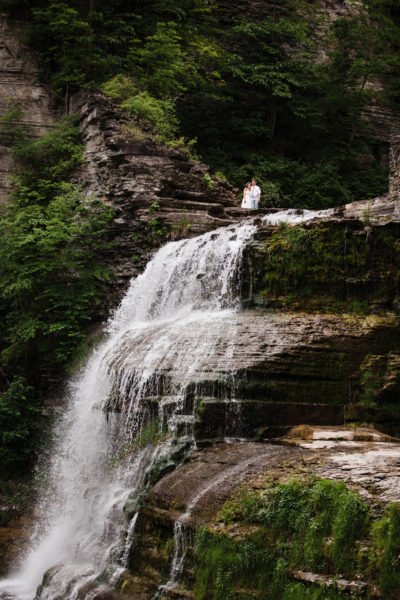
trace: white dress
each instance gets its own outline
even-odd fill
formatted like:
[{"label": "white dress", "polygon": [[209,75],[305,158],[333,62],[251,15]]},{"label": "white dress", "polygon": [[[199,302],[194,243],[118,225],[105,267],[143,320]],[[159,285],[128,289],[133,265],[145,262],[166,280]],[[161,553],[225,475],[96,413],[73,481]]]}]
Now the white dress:
[{"label": "white dress", "polygon": [[250,209],[251,207],[251,194],[250,190],[246,190],[244,193],[242,202],[241,207],[243,208]]}]

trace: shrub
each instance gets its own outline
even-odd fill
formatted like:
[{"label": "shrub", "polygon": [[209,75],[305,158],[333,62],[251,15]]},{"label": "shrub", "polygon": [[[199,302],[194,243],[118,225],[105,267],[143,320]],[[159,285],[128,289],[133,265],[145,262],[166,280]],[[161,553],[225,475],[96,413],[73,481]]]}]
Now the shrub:
[{"label": "shrub", "polygon": [[[3,392],[0,419],[7,419],[5,434],[0,440],[0,451],[9,468],[22,469],[22,464],[33,456],[30,451],[37,439],[33,433],[40,420],[42,398],[54,381],[62,377],[77,348],[86,336],[85,327],[94,318],[96,309],[104,292],[109,273],[104,265],[105,231],[113,213],[97,200],[85,198],[78,186],[67,181],[71,174],[80,163],[82,154],[78,129],[69,118],[58,123],[54,129],[36,140],[19,136],[12,149],[16,162],[13,193],[0,218],[0,348],[2,365],[0,385]],[[14,452],[20,442],[20,451]]]},{"label": "shrub", "polygon": [[175,109],[174,102],[169,99],[159,99],[153,96],[147,91],[139,89],[131,78],[120,74],[114,77],[102,86],[103,92],[119,102],[123,108],[127,111],[143,129],[148,130],[159,136],[161,140],[173,140],[178,128],[178,121],[175,114]]},{"label": "shrub", "polygon": [[[226,503],[220,514],[220,519],[227,523],[238,522],[245,526],[243,536],[231,535],[211,530],[201,529],[197,535],[195,549],[196,599],[220,598],[220,589],[228,597],[236,598],[236,590],[246,591],[250,596],[268,600],[296,600],[302,598],[314,600],[347,598],[346,594],[333,589],[311,588],[301,583],[295,583],[290,579],[294,570],[312,570],[318,573],[335,575],[339,573],[353,578],[359,574],[358,554],[359,542],[367,543],[370,533],[371,514],[368,507],[358,494],[346,488],[345,484],[328,480],[302,480],[295,479],[265,489],[247,493],[243,491]],[[393,543],[397,545],[393,528]]]},{"label": "shrub", "polygon": [[33,387],[28,385],[22,377],[16,377],[10,384],[7,390],[0,395],[0,478],[23,471],[32,460],[35,455],[39,432],[43,437],[44,419],[37,405],[37,401]]}]

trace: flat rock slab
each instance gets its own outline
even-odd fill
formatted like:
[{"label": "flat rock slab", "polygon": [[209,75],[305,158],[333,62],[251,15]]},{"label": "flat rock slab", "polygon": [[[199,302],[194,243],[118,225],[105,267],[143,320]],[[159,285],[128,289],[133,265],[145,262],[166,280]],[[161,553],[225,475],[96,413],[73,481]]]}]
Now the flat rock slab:
[{"label": "flat rock slab", "polygon": [[318,476],[344,481],[362,487],[366,493],[376,497],[383,502],[400,501],[400,440],[393,438],[371,428],[317,427],[304,426],[293,428],[282,442],[307,450],[312,454],[319,453],[319,460],[315,470]]},{"label": "flat rock slab", "polygon": [[254,443],[240,443],[222,443],[203,450],[194,452],[188,462],[163,478],[153,489],[146,503],[145,511],[168,514],[173,518],[180,514],[185,514],[185,522],[195,525],[207,522],[222,506],[225,501],[231,496],[235,489],[243,483],[256,477],[259,473],[282,464],[291,457],[303,455],[305,451],[300,448],[291,448],[277,445]]},{"label": "flat rock slab", "polygon": [[164,477],[155,485],[146,502],[144,513],[166,521],[179,519],[189,525],[198,526],[213,520],[225,502],[245,483],[254,488],[262,487],[265,477],[280,482],[293,476],[310,475],[343,481],[358,488],[363,495],[381,502],[400,501],[400,444],[391,442],[353,441],[333,439],[330,435],[328,440],[299,440],[296,445],[283,445],[237,442],[216,444],[208,448],[194,452],[186,463]]},{"label": "flat rock slab", "polygon": [[[400,446],[396,444],[380,443],[341,442],[340,447],[332,447],[326,458],[326,463],[317,471],[321,476],[353,483],[365,488],[382,501],[400,501]],[[312,442],[308,449],[312,450],[316,449]],[[320,443],[318,450],[321,450]]]}]

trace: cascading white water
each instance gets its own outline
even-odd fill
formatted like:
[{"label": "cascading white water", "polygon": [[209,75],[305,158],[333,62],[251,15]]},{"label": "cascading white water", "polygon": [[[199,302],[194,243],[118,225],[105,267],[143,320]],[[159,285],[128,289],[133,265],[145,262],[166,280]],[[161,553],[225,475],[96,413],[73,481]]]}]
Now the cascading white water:
[{"label": "cascading white water", "polygon": [[[141,276],[134,280],[120,307],[109,324],[107,340],[93,353],[83,371],[70,385],[68,408],[56,427],[48,477],[48,488],[38,506],[39,518],[30,549],[16,572],[0,584],[0,593],[28,600],[36,597],[45,600],[85,597],[101,576],[101,581],[114,582],[128,559],[130,542],[134,534],[137,503],[155,471],[193,445],[192,425],[193,407],[187,397],[188,387],[209,373],[208,358],[215,353],[221,330],[234,318],[238,303],[238,273],[244,244],[252,235],[254,227],[246,223],[215,231],[193,239],[167,244],[155,256]],[[223,353],[219,357],[222,372],[226,357]],[[148,444],[149,436],[155,437],[158,443]],[[213,369],[219,369],[219,362],[214,360]]]},{"label": "cascading white water", "polygon": [[283,223],[291,224],[292,225],[299,224],[317,219],[321,219],[329,217],[334,214],[336,209],[328,209],[315,211],[304,209],[289,209],[287,210],[281,210],[275,213],[268,214],[262,218],[264,224],[273,226]]}]

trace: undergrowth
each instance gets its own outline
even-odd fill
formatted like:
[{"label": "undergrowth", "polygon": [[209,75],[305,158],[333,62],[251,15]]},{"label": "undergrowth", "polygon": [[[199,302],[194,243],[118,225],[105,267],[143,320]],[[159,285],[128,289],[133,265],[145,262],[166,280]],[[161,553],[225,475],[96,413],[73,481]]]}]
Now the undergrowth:
[{"label": "undergrowth", "polygon": [[265,243],[265,258],[263,266],[264,278],[262,294],[269,299],[283,297],[289,300],[292,296],[297,301],[306,298],[308,303],[315,298],[320,305],[333,305],[345,302],[347,311],[358,313],[369,312],[372,304],[385,306],[395,294],[399,251],[393,234],[375,229],[368,239],[365,231],[360,230],[354,231],[325,225],[301,226],[291,227],[283,222]]},{"label": "undergrowth", "polygon": [[[195,547],[195,596],[197,600],[211,600],[257,598],[268,600],[321,600],[349,598],[347,594],[336,589],[307,585],[293,580],[294,571],[309,571],[332,578],[362,579],[378,585],[387,600],[398,598],[400,593],[400,505],[390,505],[379,520],[375,518],[368,505],[357,492],[347,488],[344,483],[325,480],[294,480],[255,492],[244,492],[225,504],[219,516],[228,528],[222,532],[204,528],[198,532]],[[241,536],[230,534],[232,523],[242,523],[245,533]]]}]

